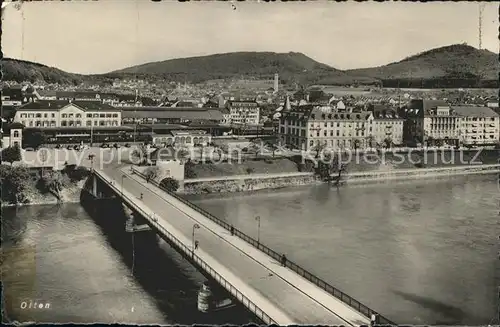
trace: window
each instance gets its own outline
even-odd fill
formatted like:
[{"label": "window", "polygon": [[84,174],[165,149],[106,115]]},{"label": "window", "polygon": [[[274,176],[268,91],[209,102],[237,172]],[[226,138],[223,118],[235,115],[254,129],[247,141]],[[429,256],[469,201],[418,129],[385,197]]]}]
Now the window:
[{"label": "window", "polygon": [[25,114],[21,114],[20,116],[21,118],[25,118],[28,116]]},{"label": "window", "polygon": [[81,114],[77,113],[79,114],[76,114],[76,118],[81,118]]},{"label": "window", "polygon": [[55,113],[52,113],[51,116],[51,118],[55,118]]},{"label": "window", "polygon": [[112,116],[112,115],[108,113],[107,115],[106,113],[106,118],[111,118]]},{"label": "window", "polygon": [[94,118],[98,118],[99,116],[100,115],[96,113],[94,114],[93,115]]},{"label": "window", "polygon": [[37,113],[36,116],[36,118],[41,118],[42,116],[42,114],[41,113]]},{"label": "window", "polygon": [[92,118],[92,114],[88,114],[90,113],[86,114],[87,119],[88,118]]},{"label": "window", "polygon": [[46,118],[48,117],[48,114],[46,113],[44,113],[43,117]]},{"label": "window", "polygon": [[67,114],[62,114],[62,118],[67,118]]},{"label": "window", "polygon": [[67,122],[68,121],[65,120],[61,121],[61,126],[67,126]]},{"label": "window", "polygon": [[52,120],[50,123],[51,128],[52,127],[55,127],[56,125],[56,121]]},{"label": "window", "polygon": [[99,114],[99,118],[105,118],[105,114]]},{"label": "window", "polygon": [[92,121],[87,121],[86,124],[86,126],[92,126]]},{"label": "window", "polygon": [[117,115],[116,113],[112,115],[113,118],[117,118],[118,117],[118,113]]},{"label": "window", "polygon": [[13,133],[15,138],[19,137],[19,131],[15,130],[17,131],[13,131],[15,132]]}]

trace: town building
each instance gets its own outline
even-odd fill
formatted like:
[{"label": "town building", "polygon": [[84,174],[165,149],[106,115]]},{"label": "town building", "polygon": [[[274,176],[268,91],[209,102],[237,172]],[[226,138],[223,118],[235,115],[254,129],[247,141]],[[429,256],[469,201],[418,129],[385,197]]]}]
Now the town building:
[{"label": "town building", "polygon": [[318,145],[322,145],[333,150],[357,149],[367,147],[369,136],[374,132],[373,127],[373,122],[374,118],[372,112],[351,113],[332,110],[330,106],[323,106],[305,105],[292,108],[291,110],[283,110],[279,123],[278,130],[278,135],[282,144],[286,144],[288,147],[300,149],[306,151],[313,149]]},{"label": "town building", "polygon": [[466,145],[497,145],[499,140],[500,122],[499,115],[493,110],[487,107],[465,106],[453,106],[452,109],[460,118],[459,128],[460,143]]},{"label": "town building", "polygon": [[214,124],[219,124],[223,122],[224,118],[220,110],[208,108],[187,108],[165,107],[125,107],[120,109],[122,110],[123,124],[134,123],[155,123],[178,124],[188,123],[194,121],[204,120]]},{"label": "town building", "polygon": [[185,147],[189,148],[197,146],[207,146],[211,141],[211,135],[205,131],[201,130],[187,130],[173,130],[166,134],[153,134],[152,139],[153,143],[160,146],[164,146]]},{"label": "town building", "polygon": [[254,99],[249,100],[231,100],[227,102],[227,107],[230,111],[229,122],[230,124],[249,125],[258,125],[260,121],[260,109],[258,104]]},{"label": "town building", "polygon": [[106,126],[121,126],[121,110],[115,108],[100,102],[82,101],[46,101],[42,100],[29,103],[22,106],[17,109],[13,120],[22,124],[27,127],[36,127],[40,128],[47,127],[88,127],[97,126],[101,127]]},{"label": "town building", "polygon": [[372,112],[374,117],[373,126],[373,131],[369,139],[369,146],[371,147],[382,146],[403,145],[403,137],[404,119],[400,117],[396,110],[387,105],[372,104],[368,106],[368,110]]},{"label": "town building", "polygon": [[442,145],[458,145],[460,142],[460,136],[459,134],[461,117],[455,113],[449,105],[445,101],[439,100],[429,100],[415,99],[410,101],[406,107],[402,111],[402,116],[407,119],[404,128],[404,136],[405,140],[411,143],[418,143],[429,146]]},{"label": "town building", "polygon": [[3,125],[0,131],[2,135],[1,146],[2,149],[8,147],[12,147],[17,146],[21,148],[22,146],[23,132],[24,126],[19,123],[13,123],[11,124]]}]

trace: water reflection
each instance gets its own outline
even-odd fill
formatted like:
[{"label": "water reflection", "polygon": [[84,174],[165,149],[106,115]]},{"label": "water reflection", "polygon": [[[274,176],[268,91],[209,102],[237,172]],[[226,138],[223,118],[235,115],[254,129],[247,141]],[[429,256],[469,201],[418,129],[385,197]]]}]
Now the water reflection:
[{"label": "water reflection", "polygon": [[261,241],[278,252],[285,253],[290,258],[354,297],[399,323],[420,324],[450,323],[475,325],[489,323],[497,311],[496,287],[500,274],[495,246],[499,234],[497,177],[493,175],[430,180],[378,183],[367,185],[351,185],[337,189],[323,185],[284,190],[264,191],[253,194],[194,196],[189,197],[208,211],[228,221],[253,237],[256,232],[254,216],[261,216]]}]

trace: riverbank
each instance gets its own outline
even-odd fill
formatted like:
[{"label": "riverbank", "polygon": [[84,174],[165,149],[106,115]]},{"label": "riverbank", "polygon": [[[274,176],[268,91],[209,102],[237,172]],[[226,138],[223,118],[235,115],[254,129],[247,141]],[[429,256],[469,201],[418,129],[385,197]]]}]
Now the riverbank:
[{"label": "riverbank", "polygon": [[68,167],[61,171],[55,171],[44,168],[30,168],[18,166],[14,166],[1,165],[0,173],[2,180],[2,192],[1,196],[2,202],[1,207],[11,207],[33,205],[41,205],[67,203],[79,203],[81,191],[83,189],[89,170],[78,167]]},{"label": "riverbank", "polygon": [[[217,193],[245,192],[269,189],[276,189],[288,187],[317,184],[324,183],[319,178],[312,173],[283,173],[281,174],[267,174],[243,175],[207,178],[187,179],[183,181],[183,186],[178,192],[185,195]],[[435,178],[479,174],[489,174],[500,173],[500,164],[494,164],[492,165],[474,165],[431,168],[398,169],[358,172],[348,173],[342,176],[341,180],[346,183],[366,183],[383,181],[413,179]]]}]

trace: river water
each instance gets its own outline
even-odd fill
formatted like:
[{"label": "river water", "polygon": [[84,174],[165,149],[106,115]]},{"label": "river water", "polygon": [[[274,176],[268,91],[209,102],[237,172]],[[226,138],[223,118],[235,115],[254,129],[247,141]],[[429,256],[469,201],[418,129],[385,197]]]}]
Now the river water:
[{"label": "river water", "polygon": [[[398,323],[423,324],[461,324],[472,325],[497,323],[497,288],[500,284],[500,268],[497,260],[499,225],[499,189],[496,175],[424,181],[415,181],[346,186],[338,190],[325,185],[259,192],[251,194],[194,196],[191,200],[256,238],[259,232],[261,241],[365,304]],[[205,278],[164,242],[150,236],[132,236],[116,228],[114,213],[101,208],[92,212],[79,204],[67,204],[3,209],[2,232],[2,277],[7,314],[11,320],[47,322],[113,322],[158,324],[227,323],[240,324],[250,321],[251,315],[240,308],[209,317],[196,311],[196,293]],[[43,309],[25,308],[30,301],[45,305]],[[257,230],[256,216],[260,216],[261,228]]]}]

